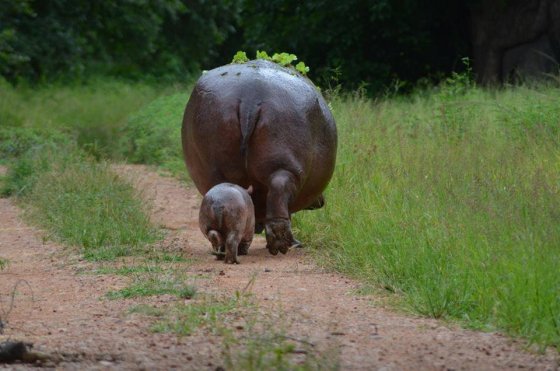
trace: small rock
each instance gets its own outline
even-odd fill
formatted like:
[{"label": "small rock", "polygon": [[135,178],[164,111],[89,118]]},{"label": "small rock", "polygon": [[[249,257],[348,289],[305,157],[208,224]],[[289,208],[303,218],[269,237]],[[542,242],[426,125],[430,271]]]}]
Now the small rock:
[{"label": "small rock", "polygon": [[264,272],[272,272],[272,270],[268,268],[264,268]]}]

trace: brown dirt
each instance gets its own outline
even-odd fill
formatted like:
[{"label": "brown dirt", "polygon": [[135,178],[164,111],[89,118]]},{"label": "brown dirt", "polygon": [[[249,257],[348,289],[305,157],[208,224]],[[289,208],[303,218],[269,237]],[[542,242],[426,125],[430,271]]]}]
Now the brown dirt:
[{"label": "brown dirt", "polygon": [[[309,341],[319,348],[337,352],[342,369],[377,369],[390,370],[411,369],[446,370],[484,369],[488,370],[521,369],[559,370],[558,354],[551,350],[541,355],[524,350],[523,343],[496,333],[485,333],[466,330],[439,321],[398,314],[385,308],[382,300],[354,294],[360,284],[341,275],[324,271],[312,262],[304,249],[291,250],[286,256],[272,256],[267,252],[263,237],[257,237],[246,256],[240,257],[240,265],[225,265],[209,255],[210,247],[198,229],[197,219],[200,197],[196,191],[144,167],[127,165],[115,167],[117,171],[134,182],[147,198],[153,201],[153,220],[168,231],[163,247],[177,249],[194,260],[187,273],[193,276],[204,274],[210,278],[196,281],[199,291],[232,294],[253,282],[251,291],[258,306],[274,311],[281,311],[290,337]],[[10,260],[8,267],[0,273],[0,317],[7,325],[0,341],[10,338],[35,343],[35,349],[62,357],[63,361],[56,366],[61,369],[215,369],[223,363],[219,349],[220,339],[203,331],[192,336],[180,337],[170,334],[156,334],[149,331],[150,322],[144,317],[128,314],[128,309],[137,302],[161,305],[178,300],[169,294],[140,300],[108,300],[103,297],[108,291],[125,286],[131,278],[111,275],[83,274],[94,269],[96,265],[81,260],[75,251],[44,240],[45,233],[26,225],[21,219],[21,212],[12,199],[0,199],[0,257]],[[9,292],[20,281],[12,310],[6,313],[10,306]],[[24,365],[3,366],[24,369]]]}]

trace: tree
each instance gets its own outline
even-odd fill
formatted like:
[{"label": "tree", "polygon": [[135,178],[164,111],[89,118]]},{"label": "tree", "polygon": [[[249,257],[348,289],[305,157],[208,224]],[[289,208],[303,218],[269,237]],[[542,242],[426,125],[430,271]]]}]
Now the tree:
[{"label": "tree", "polygon": [[502,2],[486,1],[479,1],[471,3],[472,23],[472,35],[474,67],[479,82],[485,84],[500,83],[506,81],[511,74],[523,70],[530,75],[534,75],[540,72],[545,72],[560,61],[560,2],[556,0],[511,0]]}]

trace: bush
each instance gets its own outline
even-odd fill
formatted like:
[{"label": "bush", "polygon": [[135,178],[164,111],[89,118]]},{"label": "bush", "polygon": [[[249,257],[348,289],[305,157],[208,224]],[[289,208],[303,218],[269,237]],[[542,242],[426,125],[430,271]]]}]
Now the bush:
[{"label": "bush", "polygon": [[174,95],[159,98],[132,116],[122,130],[120,134],[122,139],[120,145],[121,153],[129,162],[159,165],[175,174],[186,173],[182,155],[181,140],[181,125],[183,112],[190,93],[179,93]]}]

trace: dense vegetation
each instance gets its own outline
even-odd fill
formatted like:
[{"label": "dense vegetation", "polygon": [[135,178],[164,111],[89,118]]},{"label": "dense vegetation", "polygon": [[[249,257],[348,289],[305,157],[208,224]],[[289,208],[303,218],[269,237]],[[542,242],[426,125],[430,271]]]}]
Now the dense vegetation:
[{"label": "dense vegetation", "polygon": [[298,213],[295,223],[307,244],[311,245],[337,269],[398,295],[410,309],[431,317],[457,319],[469,326],[485,329],[499,328],[542,344],[560,345],[560,276],[557,271],[560,264],[560,109],[557,103],[560,98],[560,89],[541,86],[537,89],[523,88],[498,92],[469,88],[458,94],[455,86],[449,84],[436,93],[428,94],[420,93],[408,98],[396,98],[373,102],[358,96],[334,97],[332,103],[340,134],[340,149],[335,175],[326,195],[327,207],[320,212]]},{"label": "dense vegetation", "polygon": [[209,69],[229,62],[235,50],[245,49],[253,53],[257,50],[283,50],[295,53],[315,68],[310,75],[323,84],[344,82],[350,87],[365,82],[376,92],[394,81],[414,81],[428,75],[434,76],[460,67],[460,57],[468,55],[467,1],[439,1],[429,7],[418,1],[385,0],[370,2],[353,0],[345,2],[326,0],[301,2],[285,0],[263,2],[248,0],[212,1],[194,0],[127,1],[117,0],[99,2],[67,0],[0,0],[0,74],[12,82],[83,78],[100,74],[139,79],[184,80],[201,69]]},{"label": "dense vegetation", "polygon": [[[94,260],[103,260],[134,254],[159,237],[159,233],[147,218],[148,210],[130,184],[119,178],[101,158],[121,157],[118,134],[126,122],[129,115],[161,93],[159,89],[143,84],[127,84],[105,81],[98,81],[86,86],[48,86],[35,90],[5,86],[0,91],[0,116],[8,125],[0,125],[0,160],[9,166],[9,171],[0,188],[1,195],[18,195],[27,217],[47,230],[50,237],[82,249],[84,257]],[[120,104],[111,104],[118,99]]]}]

